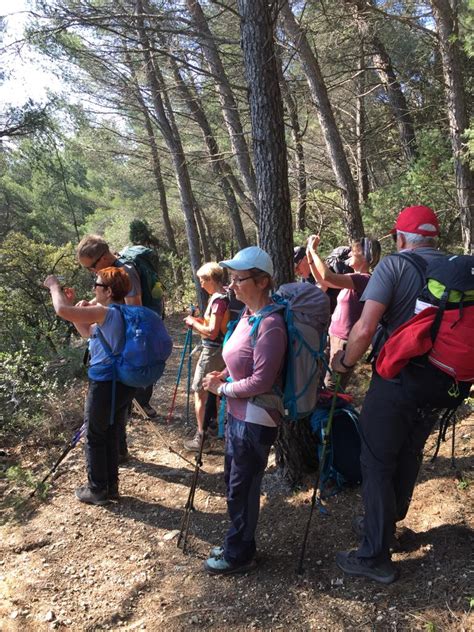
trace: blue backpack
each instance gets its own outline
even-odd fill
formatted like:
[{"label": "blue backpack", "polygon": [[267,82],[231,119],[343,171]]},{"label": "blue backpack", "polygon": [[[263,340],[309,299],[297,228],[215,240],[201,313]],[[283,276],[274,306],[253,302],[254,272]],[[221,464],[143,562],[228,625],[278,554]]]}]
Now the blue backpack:
[{"label": "blue backpack", "polygon": [[[326,450],[324,469],[320,474],[321,491],[331,481],[331,491],[328,495],[336,494],[346,485],[354,485],[360,483],[362,479],[360,462],[361,440],[359,425],[359,416],[356,410],[342,398],[338,397],[332,423],[331,435]],[[316,409],[310,419],[311,427],[318,440],[318,455],[320,463],[327,430],[328,419],[331,405],[332,393],[327,392],[331,397],[321,396]]]},{"label": "blue backpack", "polygon": [[[309,283],[296,283],[283,284],[272,297],[273,302],[249,318],[249,323],[253,325],[250,333],[252,340],[256,341],[259,325],[262,319],[273,312],[281,312],[287,329],[288,343],[284,373],[283,405],[286,419],[295,420],[309,416],[316,407],[321,363],[326,342],[326,330],[329,320],[329,298],[317,287]],[[235,327],[237,321],[229,324],[224,344]]]},{"label": "blue backpack", "polygon": [[147,307],[112,304],[109,308],[119,310],[124,322],[124,339],[120,350],[114,353],[102,334],[99,326],[96,330],[97,335],[106,353],[112,362],[115,380],[132,387],[146,387],[156,382],[161,376],[164,370],[166,361],[171,353],[172,347],[172,341],[160,316]]}]

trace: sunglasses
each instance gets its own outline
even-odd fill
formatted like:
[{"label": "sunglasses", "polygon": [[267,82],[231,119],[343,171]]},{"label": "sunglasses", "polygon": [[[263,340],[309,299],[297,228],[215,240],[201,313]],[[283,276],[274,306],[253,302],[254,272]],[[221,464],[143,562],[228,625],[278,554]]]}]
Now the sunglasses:
[{"label": "sunglasses", "polygon": [[95,282],[94,284],[94,288],[100,287],[105,288],[109,287],[108,285],[101,283]]},{"label": "sunglasses", "polygon": [[106,253],[106,251],[104,251],[91,265],[86,267],[87,270],[93,270],[96,268],[97,264],[100,260]]}]

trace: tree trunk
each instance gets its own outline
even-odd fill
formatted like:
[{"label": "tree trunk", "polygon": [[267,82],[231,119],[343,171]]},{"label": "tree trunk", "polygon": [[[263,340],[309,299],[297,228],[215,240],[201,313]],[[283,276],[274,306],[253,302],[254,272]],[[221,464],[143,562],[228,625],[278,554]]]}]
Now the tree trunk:
[{"label": "tree trunk", "polygon": [[220,251],[217,245],[211,225],[206,214],[200,206],[200,213],[205,229],[209,245],[212,255],[214,261],[218,261],[222,259]]},{"label": "tree trunk", "polygon": [[[129,53],[126,51],[126,56],[127,64],[132,74],[133,92],[142,113],[148,138],[148,143],[150,148],[154,178],[159,197],[165,231],[169,247],[174,254],[179,258],[179,255],[173,228],[170,219],[165,186],[163,180],[157,144],[152,122],[148,108],[143,98],[141,91]],[[182,285],[184,280],[180,268],[175,270],[175,278],[178,284]]]},{"label": "tree trunk", "polygon": [[[406,99],[396,75],[389,55],[386,50],[384,45],[373,29],[368,18],[368,14],[371,9],[367,4],[367,0],[345,0],[345,2],[353,7],[355,12],[355,18],[360,35],[373,48],[372,57],[376,72],[387,94],[392,111],[398,127],[402,148],[405,158],[409,162],[417,158],[417,145],[413,120]],[[373,5],[373,0],[369,2]]]},{"label": "tree trunk", "polygon": [[[446,103],[455,171],[457,194],[460,211],[462,237],[464,252],[468,254],[474,252],[474,180],[465,151],[463,151],[463,135],[468,131],[469,121],[462,68],[461,53],[459,47],[458,8],[458,2],[451,3],[446,0],[431,0],[438,32],[443,71]],[[454,3],[455,9],[451,8]]]},{"label": "tree trunk", "polygon": [[209,243],[206,232],[204,223],[202,217],[200,206],[194,200],[194,209],[196,221],[200,238],[201,247],[202,251],[204,262],[209,262],[211,259],[211,253]]},{"label": "tree trunk", "polygon": [[312,431],[308,417],[294,422],[286,421],[280,426],[278,439],[275,446],[276,465],[280,468],[281,474],[292,488],[297,488],[303,483],[306,476],[310,473],[316,470],[318,462],[317,450],[318,446],[316,437]]},{"label": "tree trunk", "polygon": [[278,71],[274,48],[272,19],[268,0],[238,0],[238,7],[241,18],[241,41],[243,52],[252,127],[252,135],[259,208],[259,237],[261,247],[269,253],[274,263],[276,284],[287,282],[293,279],[293,247],[290,196],[288,181],[287,149],[285,140],[283,107],[278,79]]},{"label": "tree trunk", "polygon": [[[286,145],[285,140],[283,106],[278,79],[278,71],[273,38],[273,17],[267,0],[238,0],[237,4],[241,17],[241,36],[252,126],[255,167],[258,188],[260,245],[272,256],[276,271],[277,284],[293,280],[293,248]],[[314,465],[316,461],[316,449],[310,457],[308,449],[311,439],[306,419],[296,423],[286,424],[281,428],[276,445],[276,458],[283,475],[290,484],[295,485],[301,482],[310,462]]]},{"label": "tree trunk", "polygon": [[307,229],[306,221],[307,199],[307,184],[304,149],[302,139],[302,135],[299,121],[297,103],[292,94],[283,73],[281,58],[278,56],[277,61],[280,85],[290,122],[292,136],[295,149],[295,160],[297,179],[297,189],[298,193],[295,225],[297,230],[303,231]]},{"label": "tree trunk", "polygon": [[369,185],[367,164],[365,146],[365,87],[365,66],[364,47],[362,41],[358,68],[359,72],[357,80],[356,115],[356,148],[358,181],[358,188],[359,204],[362,205],[367,201],[369,192]]},{"label": "tree trunk", "polygon": [[193,194],[186,159],[180,138],[168,119],[160,92],[160,86],[143,17],[143,0],[136,0],[137,12],[137,30],[144,60],[147,79],[151,93],[156,116],[157,123],[170,152],[176,176],[177,184],[185,220],[185,226],[189,249],[191,266],[194,274],[194,279],[198,296],[201,296],[201,288],[195,272],[200,266],[199,237],[194,213]]},{"label": "tree trunk", "polygon": [[254,171],[234,95],[212,33],[208,25],[207,20],[198,0],[186,0],[186,5],[191,15],[197,34],[197,38],[210,70],[214,77],[222,108],[223,115],[228,131],[232,148],[244,182],[251,199],[257,206],[257,190]]},{"label": "tree trunk", "polygon": [[219,148],[204,110],[197,97],[186,84],[175,61],[170,57],[169,62],[171,66],[178,90],[186,104],[193,118],[199,126],[202,132],[210,160],[211,168],[218,179],[218,183],[226,199],[228,212],[234,229],[235,236],[241,250],[249,245],[243,227],[238,205],[234,191],[226,175],[226,171]]},{"label": "tree trunk", "polygon": [[341,192],[345,226],[349,239],[358,239],[364,235],[363,223],[360,211],[357,191],[333,112],[318,61],[310,46],[305,34],[297,22],[286,0],[284,0],[281,7],[281,13],[284,29],[295,48],[299,53],[305,74],[316,109],[320,126],[325,142],[328,154],[336,180]]}]

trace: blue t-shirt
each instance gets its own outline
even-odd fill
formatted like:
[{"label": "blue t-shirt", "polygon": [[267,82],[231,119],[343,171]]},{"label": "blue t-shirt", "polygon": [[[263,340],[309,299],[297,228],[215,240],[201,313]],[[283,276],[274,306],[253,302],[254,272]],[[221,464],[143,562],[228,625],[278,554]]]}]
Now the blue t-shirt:
[{"label": "blue t-shirt", "polygon": [[[105,351],[101,342],[97,336],[96,330],[98,326],[94,325],[92,334],[89,342],[90,364],[88,374],[91,379],[98,381],[108,381],[113,379],[112,362]],[[105,319],[100,328],[102,334],[114,353],[121,349],[123,343],[124,331],[124,323],[120,310],[108,308]]]}]

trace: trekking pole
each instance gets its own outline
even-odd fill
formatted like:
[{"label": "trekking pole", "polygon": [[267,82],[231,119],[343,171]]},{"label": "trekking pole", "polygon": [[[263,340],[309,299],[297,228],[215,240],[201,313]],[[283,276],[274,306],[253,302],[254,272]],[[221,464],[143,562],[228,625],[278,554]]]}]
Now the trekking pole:
[{"label": "trekking pole", "polygon": [[[191,356],[192,334],[192,329],[187,329],[186,335],[178,369],[177,378],[173,395],[171,404],[166,423],[170,423],[173,416],[179,384],[180,383],[183,367],[187,351],[188,351]],[[189,368],[189,361],[188,366]]]},{"label": "trekking pole", "polygon": [[303,574],[304,570],[303,566],[307,539],[309,534],[310,526],[316,503],[321,504],[321,478],[324,470],[328,449],[334,414],[341,377],[339,372],[336,377],[334,392],[328,417],[328,421],[326,427],[326,432],[324,437],[322,453],[318,469],[318,476],[312,493],[310,514],[306,526],[296,573],[299,575]]},{"label": "trekking pole", "polygon": [[177,547],[179,548],[182,542],[182,550],[184,554],[186,552],[187,542],[191,517],[191,512],[195,511],[194,502],[195,494],[200,470],[202,466],[202,458],[203,448],[206,436],[206,432],[204,429],[200,439],[199,451],[195,458],[195,466],[187,500],[184,509],[184,514],[181,523],[179,536],[178,534]]},{"label": "trekking pole", "polygon": [[35,487],[31,493],[29,494],[28,498],[32,498],[38,490],[48,479],[55,471],[59,465],[74,448],[77,444],[83,435],[85,430],[85,424],[83,424],[80,429],[75,432],[71,440],[58,458],[53,466],[43,478]]},{"label": "trekking pole", "polygon": [[192,510],[195,511],[194,500],[200,471],[202,470],[202,462],[203,448],[205,443],[207,430],[211,416],[215,413],[215,397],[208,397],[206,403],[203,427],[203,431],[200,439],[199,450],[195,458],[195,466],[187,500],[185,504],[183,517],[181,522],[180,531],[177,542],[178,549],[182,542],[182,550],[185,554],[186,549]]},{"label": "trekking pole", "polygon": [[133,399],[133,405],[140,415],[148,424],[154,433],[158,438],[171,453],[177,456],[185,462],[193,467],[194,467],[195,463],[188,459],[166,442],[162,435],[150,420],[148,416],[136,399]]},{"label": "trekking pole", "polygon": [[188,333],[190,337],[189,342],[190,351],[188,356],[187,377],[186,403],[186,425],[189,421],[190,415],[190,401],[191,383],[192,361],[192,328],[190,328]]}]

